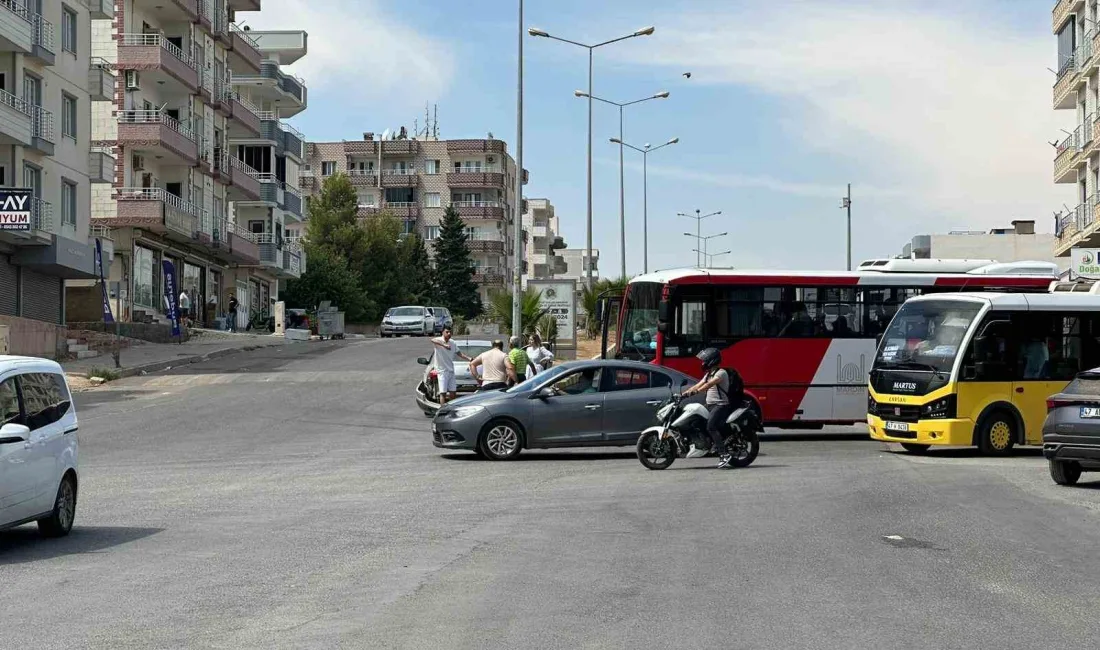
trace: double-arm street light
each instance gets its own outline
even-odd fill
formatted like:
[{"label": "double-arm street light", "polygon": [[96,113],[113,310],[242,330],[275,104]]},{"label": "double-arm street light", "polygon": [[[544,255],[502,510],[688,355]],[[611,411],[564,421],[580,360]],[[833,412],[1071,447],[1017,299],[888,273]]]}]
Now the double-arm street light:
[{"label": "double-arm street light", "polygon": [[733,252],[728,250],[712,254],[709,254],[704,251],[700,251],[699,249],[693,249],[693,252],[702,253],[704,257],[706,262],[707,268],[713,268],[713,259],[720,256],[730,254]]},{"label": "double-arm street light", "polygon": [[[673,138],[662,144],[652,148],[648,142],[640,148],[624,142],[620,139],[612,138],[610,142],[619,144],[621,153],[624,146],[643,154],[643,272],[648,274],[648,228],[647,205],[647,159],[649,153],[679,142],[679,138]],[[625,220],[621,213],[624,237],[623,246],[623,277],[627,276],[625,270]],[[623,182],[620,178],[620,188]],[[622,170],[622,158],[620,164]],[[622,195],[620,199],[622,204]]]},{"label": "double-arm street light", "polygon": [[712,239],[728,235],[728,232],[724,232],[705,236],[685,232],[684,235],[688,237],[696,238],[699,243],[699,248],[693,249],[697,254],[697,261],[698,259],[698,254],[702,255],[705,262],[708,255],[707,251],[709,239]]},{"label": "double-arm street light", "polygon": [[621,277],[626,277],[625,230],[624,168],[624,145],[622,141],[624,134],[624,107],[656,99],[666,99],[671,94],[667,91],[662,91],[656,94],[629,102],[621,103],[590,95],[577,89],[574,93],[578,97],[587,98],[618,107],[619,111],[619,137],[611,141],[619,144],[620,154],[620,195]]},{"label": "double-arm street light", "polygon": [[[706,218],[722,214],[722,211],[718,211],[704,215],[700,214],[700,210],[696,209],[694,215],[685,213],[678,213],[679,216],[689,217],[695,219],[697,223],[696,234],[692,235],[689,233],[684,233],[693,237],[700,241],[703,239],[700,233],[701,229],[701,221]],[[697,267],[701,265],[701,261],[697,253]]]},{"label": "double-arm street light", "polygon": [[592,127],[593,58],[593,50],[606,45],[636,37],[653,35],[655,27],[650,26],[636,31],[631,34],[594,44],[586,44],[554,36],[541,29],[529,28],[528,32],[529,36],[546,38],[588,49],[588,55],[588,113],[587,156],[587,210],[586,227],[587,231],[586,248],[586,284],[590,289],[593,285],[593,281],[591,264],[592,252],[592,168],[593,164],[592,151],[593,132]]}]

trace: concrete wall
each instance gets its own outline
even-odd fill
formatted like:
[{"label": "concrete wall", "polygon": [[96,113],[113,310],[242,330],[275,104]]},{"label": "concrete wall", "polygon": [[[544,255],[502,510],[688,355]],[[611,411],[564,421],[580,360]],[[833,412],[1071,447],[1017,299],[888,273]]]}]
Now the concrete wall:
[{"label": "concrete wall", "polygon": [[931,235],[931,257],[943,259],[994,259],[1000,262],[1028,260],[1045,261],[1057,263],[1063,269],[1068,268],[1069,258],[1054,258],[1054,251],[1056,237],[1052,234],[1038,233],[1029,235],[1001,234],[963,235],[935,234]]},{"label": "concrete wall", "polygon": [[61,359],[66,352],[66,327],[40,321],[17,317],[0,315],[0,325],[6,325],[9,329],[9,354],[42,357],[52,359]]},{"label": "concrete wall", "polygon": [[[150,323],[119,323],[119,331],[122,336],[155,343],[177,343],[179,339],[171,335],[171,328],[168,324]],[[115,324],[105,326],[100,320],[95,322],[71,322],[67,324],[70,329],[81,329],[100,332],[115,332]],[[182,331],[184,342],[190,338],[185,327]]]}]

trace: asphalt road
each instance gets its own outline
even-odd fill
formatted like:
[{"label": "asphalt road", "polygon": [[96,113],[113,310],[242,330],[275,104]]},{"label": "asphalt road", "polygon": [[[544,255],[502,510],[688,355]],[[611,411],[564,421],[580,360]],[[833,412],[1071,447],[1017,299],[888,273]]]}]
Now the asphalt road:
[{"label": "asphalt road", "polygon": [[64,540],[41,540],[31,526],[0,534],[0,624],[4,647],[65,648],[1000,648],[1093,647],[1100,635],[1100,565],[1095,561],[1100,527],[1100,481],[1079,489],[1056,488],[1035,451],[997,460],[955,450],[916,459],[852,435],[767,439],[756,464],[745,470],[715,471],[708,460],[682,460],[665,472],[645,471],[627,450],[525,453],[514,463],[494,463],[437,451],[410,393],[422,368],[414,360],[428,350],[424,340],[376,340],[263,350],[113,384],[77,397],[81,428],[82,491],[74,533]]}]

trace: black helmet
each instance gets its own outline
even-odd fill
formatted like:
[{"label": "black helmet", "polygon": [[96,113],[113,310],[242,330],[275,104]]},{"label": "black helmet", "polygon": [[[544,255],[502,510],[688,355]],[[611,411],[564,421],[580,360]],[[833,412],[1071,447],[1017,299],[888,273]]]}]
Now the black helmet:
[{"label": "black helmet", "polygon": [[712,347],[708,347],[699,352],[696,356],[701,361],[704,372],[709,371],[719,366],[721,362],[721,352],[716,348]]}]

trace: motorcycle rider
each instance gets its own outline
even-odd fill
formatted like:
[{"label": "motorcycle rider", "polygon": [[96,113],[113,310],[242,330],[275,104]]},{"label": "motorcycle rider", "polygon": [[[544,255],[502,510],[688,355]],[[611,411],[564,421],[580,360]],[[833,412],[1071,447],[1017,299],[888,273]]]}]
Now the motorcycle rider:
[{"label": "motorcycle rider", "polygon": [[707,429],[712,441],[711,453],[720,454],[719,468],[729,467],[731,456],[724,450],[724,439],[727,419],[736,405],[740,405],[744,398],[744,385],[736,370],[731,371],[721,368],[721,354],[718,349],[711,347],[698,352],[697,357],[702,363],[704,375],[700,381],[682,394],[686,397],[706,391],[706,406],[710,414],[707,425]]}]

